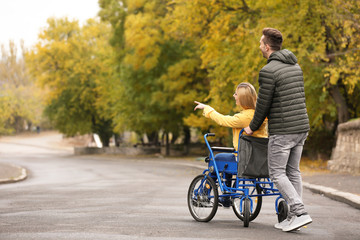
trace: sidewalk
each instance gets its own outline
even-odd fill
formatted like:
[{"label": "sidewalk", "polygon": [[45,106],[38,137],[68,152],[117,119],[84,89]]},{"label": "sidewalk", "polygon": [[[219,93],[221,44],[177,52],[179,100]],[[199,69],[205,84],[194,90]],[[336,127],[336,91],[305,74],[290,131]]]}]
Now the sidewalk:
[{"label": "sidewalk", "polygon": [[17,182],[22,180],[26,179],[27,175],[27,171],[24,168],[17,166],[4,163],[0,163],[0,184],[7,183]]},{"label": "sidewalk", "polygon": [[351,206],[360,209],[360,176],[353,176],[349,174],[333,173],[317,173],[319,174],[307,175],[303,176],[303,187],[308,189],[315,193],[323,194],[325,196],[338,201],[349,204]]}]

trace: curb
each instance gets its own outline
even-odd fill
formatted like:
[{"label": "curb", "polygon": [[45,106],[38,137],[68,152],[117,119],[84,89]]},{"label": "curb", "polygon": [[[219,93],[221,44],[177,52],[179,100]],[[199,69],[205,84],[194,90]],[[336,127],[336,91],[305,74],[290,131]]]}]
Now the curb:
[{"label": "curb", "polygon": [[355,194],[340,191],[333,188],[321,186],[321,185],[312,184],[305,182],[303,182],[303,187],[304,187],[315,193],[324,195],[325,196],[331,199],[345,203],[355,208],[360,209],[360,196]]},{"label": "curb", "polygon": [[11,183],[12,183],[24,180],[27,178],[27,170],[25,168],[13,165],[8,165],[14,168],[17,168],[20,173],[18,176],[14,177],[7,178],[1,179],[0,180],[0,184]]},{"label": "curb", "polygon": [[[341,202],[345,203],[357,209],[360,209],[360,196],[358,195],[346,192],[343,192],[333,188],[321,186],[322,185],[311,184],[307,182],[303,182],[303,187],[310,190],[311,191],[318,194],[321,194],[331,199]],[[197,168],[204,169],[204,168],[198,165],[194,164],[182,164],[184,165]]]}]

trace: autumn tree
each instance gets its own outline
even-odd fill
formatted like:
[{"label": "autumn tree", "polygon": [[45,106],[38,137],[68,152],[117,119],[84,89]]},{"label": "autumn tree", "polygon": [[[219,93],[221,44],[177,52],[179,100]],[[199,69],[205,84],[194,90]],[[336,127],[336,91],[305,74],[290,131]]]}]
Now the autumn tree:
[{"label": "autumn tree", "polygon": [[[185,143],[189,143],[190,136],[189,127],[184,124],[183,119],[192,109],[193,101],[199,94],[205,97],[202,82],[206,80],[206,71],[200,68],[201,61],[191,41],[180,41],[166,34],[169,22],[166,17],[168,11],[167,6],[168,1],[153,0],[149,1],[120,1],[104,0],[99,2],[102,8],[100,15],[104,21],[108,21],[112,24],[113,30],[112,44],[118,50],[119,70],[118,91],[115,95],[118,99],[114,106],[115,122],[118,129],[127,129],[142,133],[146,133],[150,136],[156,136],[161,129],[167,137],[170,132],[176,138],[183,130],[185,138]],[[206,90],[207,83],[203,86]]]},{"label": "autumn tree", "polygon": [[[224,114],[230,114],[238,111],[231,97],[236,85],[244,81],[249,82],[257,87],[258,72],[266,62],[258,49],[262,28],[271,26],[282,30],[285,39],[283,47],[295,52],[304,71],[306,90],[308,94],[307,100],[313,136],[324,134],[324,129],[333,133],[338,123],[358,116],[358,104],[359,90],[357,65],[358,61],[359,29],[359,3],[351,0],[344,1],[332,0],[327,2],[306,0],[289,2],[281,0],[264,1],[206,0],[178,0],[168,1],[142,0],[128,1],[100,0],[102,19],[111,22],[113,32],[111,40],[118,53],[121,80],[122,98],[132,100],[124,103],[118,102],[117,124],[138,127],[139,131],[149,128],[160,129],[166,125],[166,121],[176,126],[169,113],[176,113],[173,119],[183,118],[186,125],[200,127],[204,132],[212,128],[223,136],[228,135],[228,131],[216,126],[210,121],[202,117],[197,113],[192,115],[190,106],[193,100],[205,101]],[[130,116],[127,123],[121,119]]]},{"label": "autumn tree", "polygon": [[23,55],[26,51],[22,43],[20,47],[20,53],[18,52],[18,48],[13,41],[10,41],[7,50],[3,44],[1,47],[0,72],[0,82],[1,86],[0,93],[0,133],[7,134],[15,132],[17,133],[22,131],[26,128],[30,130],[33,125],[39,125],[42,120],[42,113],[43,107],[40,89],[35,85],[33,80],[29,75],[26,68]]},{"label": "autumn tree", "polygon": [[[258,40],[254,31],[260,18],[259,7],[253,1],[250,6],[244,1],[214,1],[198,0],[194,1],[178,0],[174,0],[169,7],[168,19],[171,23],[168,30],[169,34],[175,38],[181,41],[185,40],[190,41],[195,45],[200,59],[200,68],[206,70],[207,85],[201,87],[207,90],[205,97],[197,96],[197,100],[206,102],[223,114],[232,114],[239,111],[236,107],[232,98],[233,92],[238,84],[245,81],[257,85],[257,70],[261,64],[261,60],[258,50]],[[189,113],[185,121],[193,126],[197,126],[204,130],[211,128],[217,132],[217,136],[229,136],[229,131],[202,117],[199,113],[193,114]]]},{"label": "autumn tree", "polygon": [[[324,147],[327,152],[331,151],[332,143],[323,139],[333,139],[337,124],[359,116],[359,57],[359,2],[351,0],[342,1],[334,0],[324,2],[307,0],[290,2],[281,0],[263,1],[245,1],[219,0],[215,1],[197,0],[192,1],[180,0],[174,0],[169,7],[169,18],[173,20],[169,32],[179,40],[190,39],[198,46],[202,69],[207,69],[210,89],[207,100],[224,114],[237,111],[229,101],[232,88],[239,82],[246,81],[257,86],[258,71],[267,63],[258,49],[262,28],[267,27],[272,27],[280,29],[284,36],[283,47],[289,49],[295,53],[303,69],[307,96],[308,111],[312,128],[310,138],[319,139],[313,143],[313,148],[318,152],[320,143],[326,143]],[[193,115],[187,118],[187,122],[195,124],[203,120]]]},{"label": "autumn tree", "polygon": [[72,136],[76,134],[95,133],[99,135],[104,146],[109,146],[109,139],[113,133],[113,128],[111,115],[102,108],[104,100],[103,89],[106,88],[106,80],[112,77],[113,68],[112,61],[113,52],[108,42],[110,35],[110,29],[108,25],[93,19],[89,19],[85,25],[81,27],[77,21],[70,21],[66,18],[62,19],[51,19],[48,19],[48,27],[43,30],[39,35],[39,41],[31,51],[26,56],[28,64],[34,77],[43,88],[48,90],[46,97],[46,107],[45,112],[57,129],[64,134]]}]

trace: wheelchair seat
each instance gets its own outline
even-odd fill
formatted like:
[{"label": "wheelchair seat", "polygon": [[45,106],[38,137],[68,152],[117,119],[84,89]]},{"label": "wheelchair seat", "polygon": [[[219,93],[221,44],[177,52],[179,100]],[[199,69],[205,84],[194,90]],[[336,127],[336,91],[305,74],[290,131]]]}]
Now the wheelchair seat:
[{"label": "wheelchair seat", "polygon": [[[215,157],[215,161],[210,161],[209,162],[209,169],[215,168],[214,167],[214,162],[215,162],[219,172],[222,172],[231,174],[236,175],[238,170],[238,166],[237,161],[235,156],[231,159],[216,158],[216,155]],[[234,149],[232,150],[235,150],[231,152],[233,152],[236,150]],[[224,152],[223,150],[222,152]]]}]

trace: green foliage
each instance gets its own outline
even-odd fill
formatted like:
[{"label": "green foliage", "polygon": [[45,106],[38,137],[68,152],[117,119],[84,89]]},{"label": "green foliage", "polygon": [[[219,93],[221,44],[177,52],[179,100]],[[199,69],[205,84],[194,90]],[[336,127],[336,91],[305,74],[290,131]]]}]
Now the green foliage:
[{"label": "green foliage", "polygon": [[77,134],[94,133],[98,133],[104,145],[107,146],[112,133],[112,129],[111,116],[102,108],[105,96],[107,79],[112,77],[113,67],[112,55],[112,50],[108,42],[110,34],[109,26],[105,24],[91,19],[81,28],[76,21],[70,21],[65,18],[63,19],[48,19],[48,26],[39,36],[40,40],[33,50],[27,54],[27,61],[33,75],[41,86],[49,91],[46,97],[47,106],[45,112],[53,123],[55,127],[63,133],[71,136]]}]

